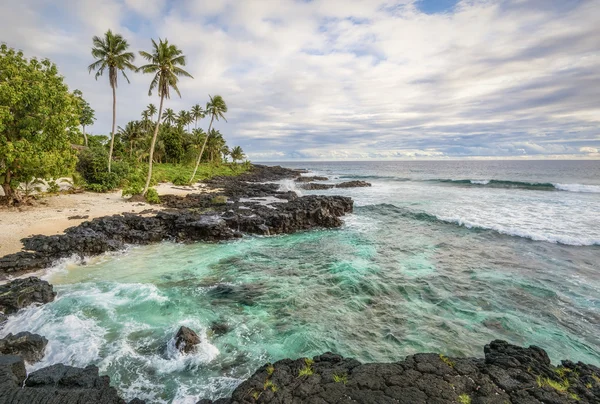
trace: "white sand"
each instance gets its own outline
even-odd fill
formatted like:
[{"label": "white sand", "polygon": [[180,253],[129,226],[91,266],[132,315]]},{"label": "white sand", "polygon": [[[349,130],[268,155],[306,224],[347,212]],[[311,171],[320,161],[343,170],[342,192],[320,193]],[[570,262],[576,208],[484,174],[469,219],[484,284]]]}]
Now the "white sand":
[{"label": "white sand", "polygon": [[[78,225],[84,221],[99,217],[129,212],[138,212],[148,209],[160,210],[162,207],[145,203],[129,202],[121,196],[121,191],[102,194],[86,192],[78,194],[64,194],[46,197],[38,201],[35,206],[29,206],[17,208],[0,207],[0,256],[20,251],[23,247],[20,240],[31,235],[41,234],[45,235],[62,234],[66,228]],[[169,183],[162,183],[155,187],[159,195],[185,195],[191,193],[212,192],[203,188],[203,184],[193,187],[187,187],[175,186]],[[67,219],[71,216],[90,216],[86,219]]]}]

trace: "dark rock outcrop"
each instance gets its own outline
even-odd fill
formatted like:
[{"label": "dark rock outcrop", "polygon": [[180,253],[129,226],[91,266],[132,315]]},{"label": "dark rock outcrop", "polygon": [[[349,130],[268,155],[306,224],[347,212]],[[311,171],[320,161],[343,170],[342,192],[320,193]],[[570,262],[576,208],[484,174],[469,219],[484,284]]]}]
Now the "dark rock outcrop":
[{"label": "dark rock outcrop", "polygon": [[36,363],[44,357],[44,353],[48,340],[44,337],[37,334],[33,334],[29,332],[21,332],[14,335],[10,333],[5,337],[0,340],[0,354],[5,355],[17,355],[22,357],[26,361],[30,363]]},{"label": "dark rock outcrop", "polygon": [[0,356],[0,403],[33,404],[39,403],[50,404],[125,404],[124,400],[119,397],[115,388],[109,386],[110,380],[108,376],[99,376],[97,367],[89,366],[83,369],[57,364],[34,372],[28,375],[24,388],[21,387],[25,378],[25,370],[23,359],[17,356]]},{"label": "dark rock outcrop", "polygon": [[9,283],[0,286],[0,310],[5,314],[11,314],[16,312],[20,309],[35,303],[39,303],[43,304],[53,301],[56,295],[52,286],[47,282],[35,277],[14,280]]},{"label": "dark rock outcrop", "polygon": [[[166,240],[173,240],[186,242],[197,241],[218,241],[234,239],[242,236],[241,232],[260,234],[270,234],[291,233],[318,227],[332,228],[342,225],[341,216],[352,211],[353,203],[350,198],[333,196],[309,196],[273,203],[267,206],[259,203],[261,201],[237,202],[230,204],[214,204],[204,196],[179,198],[186,201],[186,208],[169,211],[162,211],[152,216],[145,216],[129,213],[97,218],[66,230],[65,234],[49,236],[37,235],[22,240],[27,251],[2,257],[0,270],[10,273],[29,271],[47,266],[54,260],[75,254],[84,255],[95,255],[124,248],[125,244],[148,244]],[[172,196],[169,200],[171,204],[177,204],[177,198]],[[3,294],[0,298],[0,311],[4,300]],[[205,207],[210,207],[210,211],[204,212]]]},{"label": "dark rock outcrop", "polygon": [[300,184],[300,188],[307,190],[324,190],[334,188],[335,185],[333,184],[312,183],[306,183],[301,185]]},{"label": "dark rock outcrop", "polygon": [[195,351],[195,346],[201,342],[200,337],[194,331],[187,327],[181,326],[177,333],[175,337],[175,345],[178,350],[183,353],[189,353]]},{"label": "dark rock outcrop", "polygon": [[301,183],[317,181],[327,181],[329,178],[321,176],[300,176],[295,179],[296,182],[301,182]]},{"label": "dark rock outcrop", "polygon": [[369,183],[364,181],[354,180],[352,181],[344,182],[337,184],[336,183],[336,188],[343,188],[362,187],[370,187],[373,185]]},{"label": "dark rock outcrop", "polygon": [[359,403],[451,404],[460,403],[485,404],[600,403],[600,367],[564,361],[560,367],[552,366],[545,351],[537,347],[522,348],[497,340],[485,346],[485,359],[467,358],[450,358],[437,354],[418,354],[409,356],[403,361],[395,363],[377,363],[365,364],[330,353],[323,354],[312,359],[284,360],[260,368],[251,377],[236,388],[231,397],[215,401],[203,400],[199,402],[204,404],[281,403]]}]

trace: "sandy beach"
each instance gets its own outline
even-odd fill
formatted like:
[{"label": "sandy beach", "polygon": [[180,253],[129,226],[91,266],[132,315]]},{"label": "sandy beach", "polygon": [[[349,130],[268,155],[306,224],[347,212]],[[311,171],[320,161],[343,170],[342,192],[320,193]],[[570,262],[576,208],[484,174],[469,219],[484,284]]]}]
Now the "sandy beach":
[{"label": "sandy beach", "polygon": [[[48,196],[36,201],[35,206],[11,207],[0,207],[0,256],[2,256],[20,251],[22,247],[21,239],[36,234],[48,235],[61,234],[66,229],[93,218],[129,212],[139,213],[150,208],[157,210],[163,209],[158,205],[151,205],[146,203],[130,202],[121,196],[121,190],[108,193],[96,193],[86,192],[78,194],[62,194],[54,196]],[[185,195],[190,193],[211,192],[204,189],[202,184],[192,187],[175,186],[169,183],[162,183],[155,187],[159,195]],[[68,218],[74,216],[82,216],[87,218]]]}]

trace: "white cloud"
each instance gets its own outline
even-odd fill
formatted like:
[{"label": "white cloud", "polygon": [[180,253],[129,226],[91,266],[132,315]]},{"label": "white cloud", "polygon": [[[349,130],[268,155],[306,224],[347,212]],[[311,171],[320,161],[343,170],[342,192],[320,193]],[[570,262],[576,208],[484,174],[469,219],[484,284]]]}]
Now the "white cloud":
[{"label": "white cloud", "polygon": [[[87,73],[91,36],[112,28],[126,35],[134,49],[150,49],[150,37],[165,37],[180,46],[188,57],[188,69],[196,79],[183,79],[180,86],[184,98],[168,100],[168,107],[179,109],[205,102],[208,94],[221,93],[230,106],[227,123],[218,124],[231,143],[242,145],[250,156],[279,158],[301,155],[317,158],[380,158],[484,155],[575,155],[600,146],[596,128],[600,119],[600,48],[597,39],[600,35],[600,0],[592,0],[557,10],[558,0],[512,2],[485,0],[462,0],[452,13],[426,15],[418,11],[415,1],[376,1],[344,0],[220,1],[142,2],[138,0],[74,1],[26,0],[5,5],[0,20],[0,38],[34,55],[52,57],[72,86],[82,89],[96,111],[99,119],[93,130],[103,134],[110,129],[110,93],[104,79],[96,83]],[[150,78],[135,74],[130,85],[120,84],[118,92],[118,125],[137,118],[145,105],[158,99],[145,96]]]}]

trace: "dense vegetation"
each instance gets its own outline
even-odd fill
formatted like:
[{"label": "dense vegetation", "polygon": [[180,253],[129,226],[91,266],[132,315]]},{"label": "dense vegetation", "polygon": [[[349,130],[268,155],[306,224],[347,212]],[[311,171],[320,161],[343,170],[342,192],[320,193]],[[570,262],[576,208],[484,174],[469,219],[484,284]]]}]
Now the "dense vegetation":
[{"label": "dense vegetation", "polygon": [[[186,59],[181,50],[166,40],[152,41],[152,51],[139,53],[148,63],[139,67],[134,66],[135,54],[130,52],[127,40],[109,30],[102,37],[94,36],[92,51],[94,62],[87,67],[90,73],[95,72],[96,80],[107,73],[113,100],[112,132],[107,136],[87,134],[85,129],[96,121],[95,112],[79,90],[70,92],[54,64],[47,60],[26,59],[23,54],[3,45],[0,52],[0,183],[6,195],[4,201],[10,204],[21,201],[22,191],[42,179],[49,180],[53,190],[57,190],[56,179],[62,176],[72,175],[74,185],[99,193],[122,187],[124,195],[143,194],[150,198],[149,187],[159,181],[169,181],[181,186],[215,175],[234,175],[249,168],[249,163],[238,164],[246,158],[240,146],[229,148],[221,132],[213,127],[215,121],[226,120],[227,106],[221,95],[210,96],[205,108],[198,104],[177,113],[170,108],[163,109],[165,101],[169,99],[172,91],[181,96],[178,86],[179,77],[193,78],[184,70]],[[128,82],[127,71],[152,74],[148,95],[155,90],[159,97],[159,108],[150,103],[137,120],[118,125],[116,90],[120,73]],[[210,119],[206,133],[199,125],[205,117]]]}]

